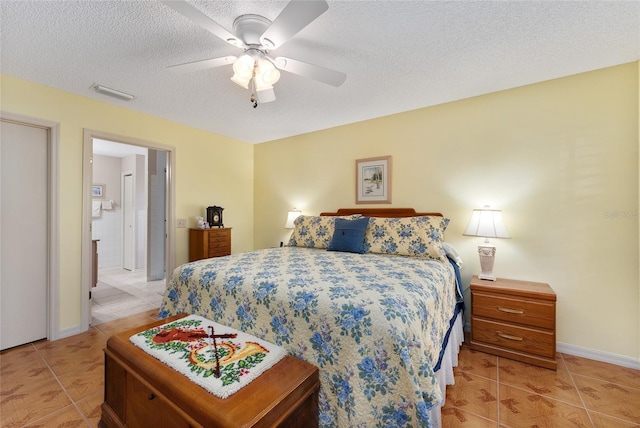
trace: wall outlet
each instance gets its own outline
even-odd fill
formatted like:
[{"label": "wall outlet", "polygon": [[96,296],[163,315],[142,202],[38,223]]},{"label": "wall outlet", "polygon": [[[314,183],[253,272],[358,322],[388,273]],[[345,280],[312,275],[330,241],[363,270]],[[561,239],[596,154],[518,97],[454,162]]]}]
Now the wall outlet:
[{"label": "wall outlet", "polygon": [[186,228],[186,219],[177,219],[177,228]]}]

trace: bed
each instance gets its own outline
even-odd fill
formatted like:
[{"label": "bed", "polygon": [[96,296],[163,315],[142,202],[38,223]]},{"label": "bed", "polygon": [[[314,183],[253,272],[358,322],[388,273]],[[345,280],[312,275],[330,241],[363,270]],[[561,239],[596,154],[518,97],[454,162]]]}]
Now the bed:
[{"label": "bed", "polygon": [[447,384],[453,383],[452,367],[457,365],[457,354],[463,338],[463,305],[458,266],[447,254],[442,244],[448,220],[438,213],[417,213],[412,209],[342,209],[335,212],[297,218],[289,245],[188,263],[176,268],[168,282],[159,315],[163,318],[179,313],[193,313],[249,333],[284,347],[289,354],[318,366],[320,370],[319,420],[322,427],[438,427]]}]

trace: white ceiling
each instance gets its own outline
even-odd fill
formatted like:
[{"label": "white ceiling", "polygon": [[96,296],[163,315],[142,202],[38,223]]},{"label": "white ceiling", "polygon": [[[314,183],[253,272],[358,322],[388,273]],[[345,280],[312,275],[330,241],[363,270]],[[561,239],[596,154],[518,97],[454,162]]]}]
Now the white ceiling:
[{"label": "white ceiling", "polygon": [[[182,75],[167,71],[166,66],[240,53],[239,49],[231,46],[158,1],[0,1],[0,72],[251,143],[258,143],[332,127],[629,62],[640,60],[640,1],[329,1],[329,10],[273,53],[345,72],[348,76],[344,84],[337,88],[284,72],[275,87],[277,101],[251,108],[250,93],[230,81],[231,65]],[[231,32],[234,18],[251,12],[274,20],[288,1],[216,1],[190,0],[191,4]],[[132,102],[120,101],[89,90],[93,82],[136,95]]]}]

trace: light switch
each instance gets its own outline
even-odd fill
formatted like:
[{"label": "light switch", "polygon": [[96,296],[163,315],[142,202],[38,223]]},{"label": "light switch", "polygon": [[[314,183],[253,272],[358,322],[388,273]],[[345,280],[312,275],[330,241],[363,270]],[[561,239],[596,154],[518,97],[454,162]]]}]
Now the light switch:
[{"label": "light switch", "polygon": [[177,219],[177,228],[186,228],[186,219]]}]

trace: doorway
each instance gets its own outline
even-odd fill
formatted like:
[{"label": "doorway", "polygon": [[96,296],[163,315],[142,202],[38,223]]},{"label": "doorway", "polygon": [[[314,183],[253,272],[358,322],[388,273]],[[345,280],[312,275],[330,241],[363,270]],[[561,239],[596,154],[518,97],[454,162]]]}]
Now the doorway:
[{"label": "doorway", "polygon": [[[87,286],[87,300],[83,299],[83,312],[86,316],[87,325],[118,319],[139,312],[144,312],[159,306],[164,290],[166,273],[171,271],[173,263],[173,234],[167,229],[168,219],[172,217],[174,209],[171,176],[172,164],[175,157],[174,149],[143,141],[91,131],[85,131],[85,159],[84,184],[90,189],[98,184],[104,191],[104,197],[96,198],[91,192],[90,213],[87,228],[83,228],[83,289],[86,268],[84,246],[88,242],[97,241],[97,281]],[[151,253],[158,253],[149,249],[152,238],[157,246],[162,247],[163,258],[154,264],[147,263]],[[165,184],[157,187],[157,153],[161,153],[165,163],[162,169]],[[164,201],[161,207],[151,201]],[[157,216],[163,220],[160,224],[154,220]]]}]

